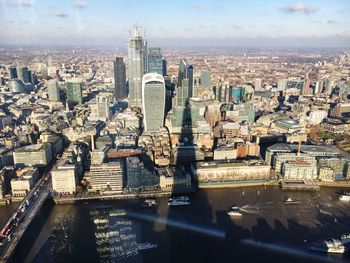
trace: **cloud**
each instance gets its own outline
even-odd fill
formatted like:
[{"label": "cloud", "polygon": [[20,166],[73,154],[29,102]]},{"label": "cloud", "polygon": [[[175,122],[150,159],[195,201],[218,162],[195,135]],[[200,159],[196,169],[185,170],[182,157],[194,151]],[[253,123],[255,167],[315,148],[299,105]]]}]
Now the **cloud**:
[{"label": "cloud", "polygon": [[65,18],[69,16],[68,15],[64,13],[59,12],[57,13],[52,14],[57,17]]},{"label": "cloud", "polygon": [[280,10],[284,12],[285,13],[291,14],[294,13],[300,13],[309,14],[314,13],[318,11],[318,8],[313,6],[302,4],[304,3],[298,3],[294,4],[291,4],[280,8]]},{"label": "cloud", "polygon": [[199,3],[194,3],[193,6],[193,8],[197,10],[201,10],[205,8],[205,6],[203,4]]},{"label": "cloud", "polygon": [[338,22],[334,20],[327,20],[327,24],[338,24]]},{"label": "cloud", "polygon": [[204,25],[198,25],[198,28],[202,28],[202,29],[207,27]]},{"label": "cloud", "polygon": [[31,0],[7,0],[6,3],[13,6],[18,6],[31,7],[32,5],[30,1]]},{"label": "cloud", "polygon": [[88,5],[86,1],[82,0],[76,0],[74,4],[74,7],[77,8],[82,9],[88,7]]}]

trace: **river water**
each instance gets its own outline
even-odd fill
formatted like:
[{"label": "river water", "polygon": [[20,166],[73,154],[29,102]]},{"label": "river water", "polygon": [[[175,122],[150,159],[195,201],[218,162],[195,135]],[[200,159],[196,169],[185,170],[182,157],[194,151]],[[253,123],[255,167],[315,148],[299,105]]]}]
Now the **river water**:
[{"label": "river water", "polygon": [[[158,198],[158,207],[153,209],[140,208],[141,200],[79,202],[75,204],[54,205],[51,199],[47,201],[18,246],[13,262],[234,262],[250,261],[269,262],[307,262],[311,260],[302,255],[306,250],[305,241],[316,240],[339,236],[350,232],[350,205],[337,200],[343,189],[323,188],[318,192],[282,192],[278,186],[214,189],[200,190],[190,196],[191,206],[171,207],[167,206],[167,198]],[[282,252],[262,250],[254,247],[244,245],[241,241],[246,239],[259,244],[271,244],[278,248],[282,248]],[[239,206],[243,212],[242,218],[233,219],[228,217],[226,211],[233,205]],[[157,244],[157,248],[139,251],[136,245],[145,242]],[[300,201],[299,205],[284,205],[287,196]],[[323,255],[324,258],[349,261],[348,256],[330,256]],[[287,257],[283,249],[293,252]]]}]

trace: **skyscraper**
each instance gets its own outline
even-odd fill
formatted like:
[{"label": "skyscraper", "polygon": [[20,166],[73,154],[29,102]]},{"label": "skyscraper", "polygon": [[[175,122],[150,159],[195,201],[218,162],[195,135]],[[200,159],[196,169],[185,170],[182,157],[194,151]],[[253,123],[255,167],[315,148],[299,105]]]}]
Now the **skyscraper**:
[{"label": "skyscraper", "polygon": [[147,41],[144,37],[143,46],[144,44],[144,73],[142,74],[145,74],[149,72],[148,69],[148,48]]},{"label": "skyscraper", "polygon": [[142,105],[144,116],[143,120],[144,126],[144,131],[158,131],[160,127],[164,127],[165,107],[165,94],[166,96],[165,83],[164,79],[161,74],[153,73],[148,73],[143,76],[142,83]]},{"label": "skyscraper", "polygon": [[49,100],[58,102],[59,100],[60,102],[60,97],[59,88],[58,84],[56,80],[49,80],[47,84],[48,90]]},{"label": "skyscraper", "polygon": [[142,77],[144,74],[144,56],[145,50],[144,45],[145,43],[143,38],[139,32],[138,27],[134,27],[133,36],[129,39],[128,46],[128,71],[129,93],[129,106],[135,106],[142,107]]},{"label": "skyscraper", "polygon": [[177,98],[177,106],[185,106],[189,103],[189,99],[193,96],[193,84],[194,69],[193,65],[188,64],[186,60],[184,58],[180,60],[180,62],[178,79]]},{"label": "skyscraper", "polygon": [[287,88],[288,83],[287,79],[280,79],[279,81],[278,79],[277,89],[280,91],[285,91]]},{"label": "skyscraper", "polygon": [[67,85],[67,100],[71,102],[83,103],[82,102],[82,88],[81,83],[77,82],[68,82]]},{"label": "skyscraper", "polygon": [[103,119],[105,120],[110,118],[109,103],[108,97],[101,96],[97,96],[96,100],[97,106],[97,116],[99,119]]},{"label": "skyscraper", "polygon": [[126,69],[125,64],[122,57],[117,57],[115,61],[114,62],[114,74],[115,86],[114,95],[116,100],[120,100],[125,99],[127,95],[126,92]]},{"label": "skyscraper", "polygon": [[157,73],[163,75],[162,63],[162,59],[161,48],[157,47],[153,47],[155,48],[149,48],[148,59],[148,73]]},{"label": "skyscraper", "polygon": [[162,58],[162,67],[163,73],[162,71],[163,77],[167,75],[167,63],[165,59],[166,58]]},{"label": "skyscraper", "polygon": [[19,67],[17,67],[17,78],[21,80],[25,83],[31,82],[30,81],[30,76],[28,68],[29,67],[23,66]]},{"label": "skyscraper", "polygon": [[9,67],[10,80],[11,79],[17,78],[17,70],[15,66],[13,66]]}]

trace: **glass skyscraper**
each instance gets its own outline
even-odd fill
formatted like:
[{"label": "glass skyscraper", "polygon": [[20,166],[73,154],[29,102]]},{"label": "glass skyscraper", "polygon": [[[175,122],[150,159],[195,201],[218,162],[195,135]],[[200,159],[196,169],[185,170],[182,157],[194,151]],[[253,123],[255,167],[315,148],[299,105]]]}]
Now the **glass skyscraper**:
[{"label": "glass skyscraper", "polygon": [[76,102],[81,104],[82,102],[82,88],[81,83],[76,83],[68,82],[67,85],[67,100],[72,102]]},{"label": "glass skyscraper", "polygon": [[194,69],[193,65],[188,64],[186,60],[183,57],[180,62],[178,79],[177,88],[177,106],[184,106],[188,105],[189,101],[189,100],[193,95],[193,89],[194,73]]},{"label": "glass skyscraper", "polygon": [[117,57],[115,61],[114,62],[114,74],[115,86],[114,95],[116,100],[120,100],[125,99],[127,95],[126,88],[126,69],[125,64],[122,57]]},{"label": "glass skyscraper", "polygon": [[21,67],[17,67],[17,78],[21,80],[25,83],[29,83],[30,81],[30,76],[29,72],[28,67],[22,66]]},{"label": "glass skyscraper", "polygon": [[17,71],[16,67],[12,66],[10,68],[9,66],[10,79],[18,78],[17,77]]},{"label": "glass skyscraper", "polygon": [[163,67],[162,59],[161,48],[157,47],[153,47],[155,48],[149,48],[148,59],[148,72],[151,73],[157,73],[163,75],[163,70],[162,65]]},{"label": "glass skyscraper", "polygon": [[141,36],[137,27],[134,28],[133,36],[129,39],[128,46],[128,71],[129,93],[129,106],[135,106],[142,107],[142,77],[145,73],[144,64],[145,56],[144,58],[145,48],[145,42],[142,36]]},{"label": "glass skyscraper", "polygon": [[58,84],[56,80],[49,80],[47,83],[48,90],[49,100],[57,102],[60,101],[60,97],[59,88]]},{"label": "glass skyscraper", "polygon": [[159,74],[155,73],[148,73],[143,76],[142,83],[142,102],[144,118],[143,117],[144,127],[144,131],[153,131],[157,132],[160,128],[164,126],[165,110],[165,98],[166,94],[165,83],[163,76]]}]

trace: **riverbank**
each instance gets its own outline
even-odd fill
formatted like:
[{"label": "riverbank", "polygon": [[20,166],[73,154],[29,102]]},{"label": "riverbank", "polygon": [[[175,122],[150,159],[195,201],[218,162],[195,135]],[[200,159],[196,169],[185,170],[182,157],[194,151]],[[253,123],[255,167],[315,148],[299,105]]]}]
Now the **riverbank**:
[{"label": "riverbank", "polygon": [[236,188],[245,187],[264,186],[275,186],[279,185],[279,182],[276,180],[264,180],[260,181],[256,181],[248,182],[249,181],[243,182],[239,181],[223,182],[216,182],[200,183],[198,184],[198,188],[201,189],[220,188]]},{"label": "riverbank", "polygon": [[[142,199],[148,198],[163,197],[168,197],[175,193],[169,191],[165,191],[167,192],[157,192],[147,193],[129,194],[125,194],[103,195],[90,196],[80,197],[53,197],[54,202],[57,204],[61,204],[74,203],[78,201],[99,200],[124,200],[141,198]],[[186,192],[186,193],[190,193],[194,191],[188,191],[190,192]]]}]

